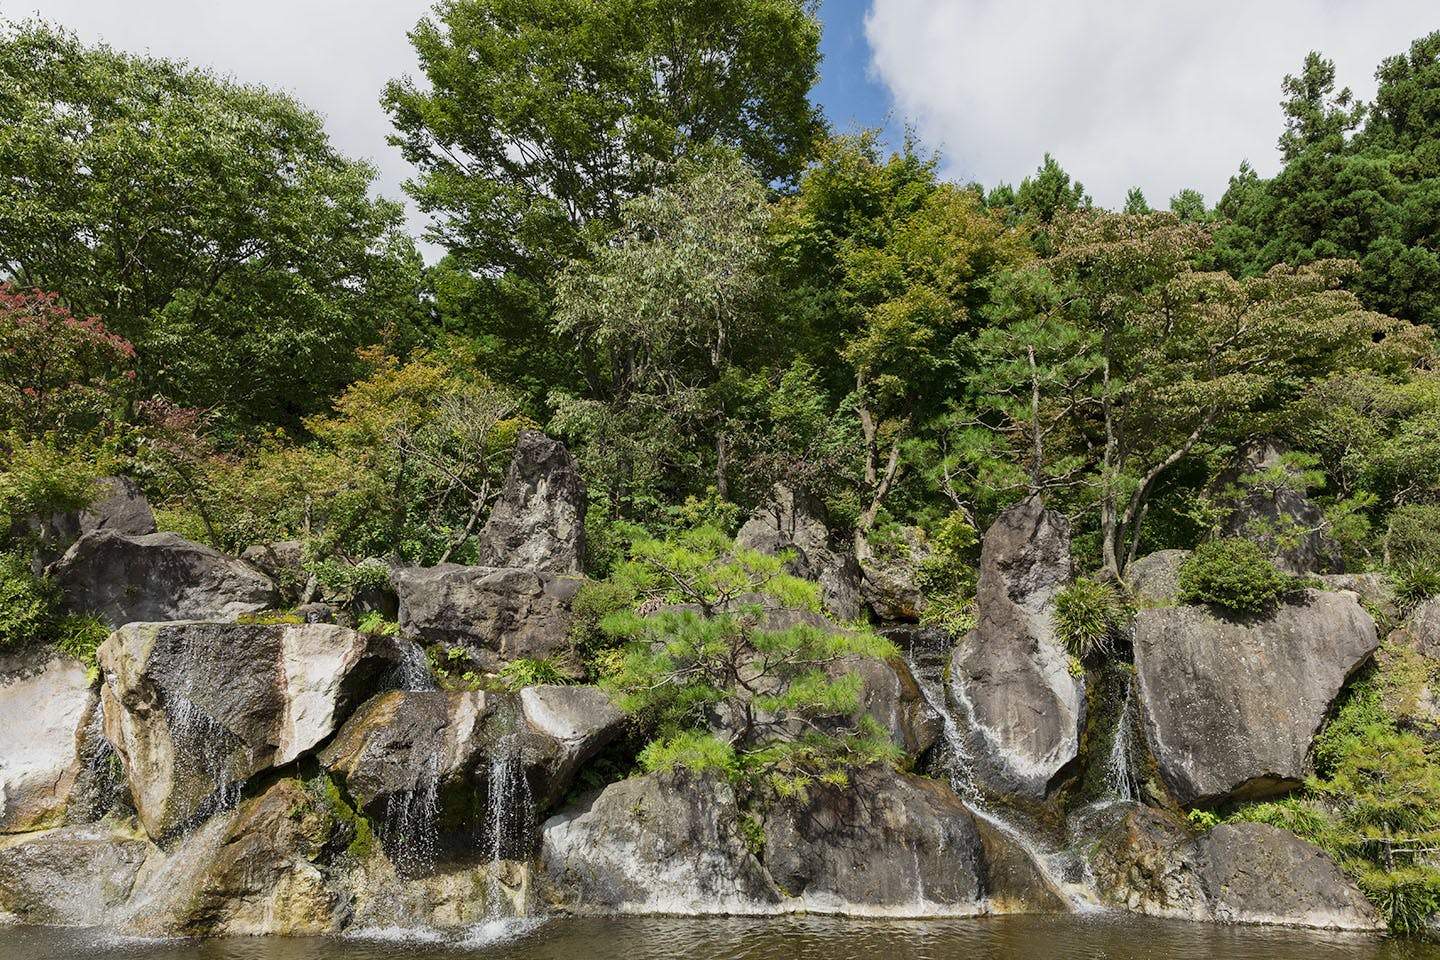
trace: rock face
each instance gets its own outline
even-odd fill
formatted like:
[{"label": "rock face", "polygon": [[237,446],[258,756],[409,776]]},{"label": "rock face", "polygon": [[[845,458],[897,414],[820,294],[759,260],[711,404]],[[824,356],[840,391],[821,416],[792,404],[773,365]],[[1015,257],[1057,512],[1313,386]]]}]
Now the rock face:
[{"label": "rock face", "polygon": [[898,659],[888,661],[863,657],[846,657],[836,662],[830,671],[835,675],[854,674],[860,676],[862,684],[860,692],[861,708],[889,732],[894,743],[910,755],[917,756],[930,749],[940,737],[943,729],[943,719],[929,703],[907,664]]},{"label": "rock face", "polygon": [[[1343,557],[1337,542],[1326,534],[1323,510],[1290,483],[1258,484],[1243,495],[1222,527],[1223,535],[1253,538],[1267,547],[1277,567],[1283,572],[1297,575],[1321,572],[1337,572],[1343,570]],[[1284,465],[1282,458],[1290,451],[1274,441],[1256,441],[1239,451],[1236,464],[1219,479],[1221,489],[1233,486],[1244,476],[1265,472],[1295,472]]]},{"label": "rock face", "polygon": [[1178,575],[1180,566],[1192,553],[1187,550],[1163,550],[1148,555],[1137,560],[1125,569],[1125,580],[1139,606],[1169,606],[1177,602],[1179,593]]},{"label": "rock face", "polygon": [[516,450],[498,500],[478,540],[480,565],[518,568],[558,574],[582,573],[585,544],[586,487],[579,470],[566,446],[534,430],[522,430],[519,435]]},{"label": "rock face", "polygon": [[543,658],[568,648],[571,622],[570,604],[583,582],[580,578],[516,569],[503,569],[446,564],[427,568],[400,568],[391,575],[399,600],[399,623],[403,633],[429,642],[462,647],[487,671],[518,658]]},{"label": "rock face", "polygon": [[274,582],[251,566],[169,532],[132,537],[102,529],[82,537],[51,570],[63,592],[66,611],[92,614],[116,627],[127,623],[184,620],[232,620],[239,614],[267,609],[279,599]]},{"label": "rock face", "polygon": [[26,923],[78,926],[97,926],[114,920],[114,911],[132,895],[138,873],[153,848],[145,839],[96,826],[57,829],[14,837],[0,837],[0,914],[9,913]]},{"label": "rock face", "polygon": [[[546,808],[564,796],[580,766],[619,734],[624,716],[597,687],[537,686],[513,694],[476,691],[394,691],[375,698],[361,708],[319,756],[321,764],[343,783],[347,792],[378,827],[389,848],[417,838],[401,836],[407,829],[438,849],[424,852],[432,859],[439,848],[458,854],[478,847],[492,849],[497,837],[485,835],[492,819],[475,813],[501,806]],[[527,828],[521,823],[512,835],[499,838],[501,845],[513,844],[516,856],[529,857]],[[492,796],[499,789],[516,795]]]},{"label": "rock face", "polygon": [[1392,623],[1400,618],[1400,611],[1393,586],[1386,575],[1378,573],[1324,574],[1318,578],[1325,590],[1336,592],[1349,592],[1382,618],[1389,618]]},{"label": "rock face", "polygon": [[1137,808],[1101,838],[1091,857],[1100,897],[1114,907],[1151,916],[1233,923],[1272,924],[1372,932],[1383,928],[1370,904],[1325,853],[1287,831],[1263,824],[1223,824],[1195,838],[1176,822],[1151,808]]},{"label": "rock face", "polygon": [[916,622],[924,605],[923,593],[919,585],[920,567],[932,553],[919,528],[905,528],[901,540],[882,551],[867,550],[867,555],[861,558],[862,581],[861,590],[863,598],[876,618],[888,622]]},{"label": "rock face", "polygon": [[104,676],[102,698],[106,736],[121,756],[140,819],[151,837],[160,838],[208,807],[230,800],[243,782],[261,771],[304,757],[326,739],[401,661],[400,649],[392,639],[325,624],[263,626],[183,622],[167,624],[132,624],[115,631],[97,653]]},{"label": "rock face", "polygon": [[299,601],[306,587],[308,575],[304,567],[306,547],[304,541],[292,540],[249,546],[241,554],[240,559],[262,572],[276,584],[285,601],[291,603]]},{"label": "rock face", "polygon": [[754,853],[733,789],[721,778],[678,772],[658,772],[614,783],[579,808],[554,817],[543,825],[541,861],[551,899],[576,912],[703,914],[746,914],[778,912],[782,896]]},{"label": "rock face", "polygon": [[1378,645],[1374,622],[1350,595],[1307,591],[1303,602],[1284,605],[1264,619],[1224,620],[1205,606],[1141,610],[1135,623],[1134,648],[1138,690],[1147,738],[1164,779],[1180,804],[1212,804],[1228,798],[1249,799],[1285,792],[1299,785],[1305,775],[1309,746],[1348,677],[1367,661]]},{"label": "rock face", "polygon": [[787,907],[815,913],[914,915],[970,915],[984,912],[987,892],[985,846],[974,818],[962,802],[938,782],[912,776],[869,770],[856,773],[846,787],[814,786],[804,803],[777,804],[765,818],[764,865],[788,899]]},{"label": "rock face", "polygon": [[957,703],[979,784],[987,792],[1029,800],[1043,800],[1077,758],[1084,719],[1084,683],[1070,674],[1068,654],[1055,636],[1051,613],[1054,598],[1073,576],[1068,521],[1033,497],[1003,512],[984,536],[977,592],[978,626],[957,645],[950,664],[950,691]]},{"label": "rock face", "polygon": [[821,507],[806,496],[778,483],[774,488],[771,501],[758,508],[736,535],[737,546],[774,556],[786,551],[794,551],[787,570],[792,575],[817,581],[821,587],[823,604],[830,615],[843,623],[857,619],[862,615],[861,570],[852,551],[837,543],[823,520]]},{"label": "rock face", "polygon": [[31,525],[40,542],[40,556],[47,563],[62,554],[69,546],[82,537],[98,530],[105,530],[123,535],[142,536],[155,533],[157,528],[153,511],[139,485],[129,478],[111,477],[100,480],[100,496],[86,509],[55,514],[40,521],[32,521]]},{"label": "rock face", "polygon": [[24,668],[15,663],[0,663],[0,769],[0,834],[26,831],[58,824],[64,813],[68,797],[79,771],[78,740],[81,728],[93,702],[85,666],[67,657],[54,655],[37,667]]}]

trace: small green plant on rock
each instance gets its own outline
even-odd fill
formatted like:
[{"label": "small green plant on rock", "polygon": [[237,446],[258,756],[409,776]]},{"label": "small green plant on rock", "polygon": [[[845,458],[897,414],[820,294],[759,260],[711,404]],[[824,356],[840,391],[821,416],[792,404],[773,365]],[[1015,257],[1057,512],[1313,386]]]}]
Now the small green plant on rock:
[{"label": "small green plant on rock", "polygon": [[1209,604],[1241,614],[1260,614],[1272,609],[1286,596],[1297,589],[1301,581],[1280,572],[1256,544],[1237,538],[1224,538],[1203,543],[1179,568],[1179,599],[1186,604]]},{"label": "small green plant on rock", "polygon": [[1123,638],[1134,613],[1133,607],[1113,582],[1081,576],[1075,579],[1055,598],[1054,621],[1057,635],[1064,643],[1071,655],[1082,662],[1109,655]]},{"label": "small green plant on rock", "polygon": [[561,685],[571,682],[550,658],[521,658],[504,665],[499,672],[499,678],[506,688],[513,691],[532,686],[545,685]]},{"label": "small green plant on rock", "polygon": [[1391,579],[1394,586],[1396,602],[1402,616],[1406,616],[1427,600],[1440,594],[1440,564],[1425,562],[1403,563],[1391,572]]}]

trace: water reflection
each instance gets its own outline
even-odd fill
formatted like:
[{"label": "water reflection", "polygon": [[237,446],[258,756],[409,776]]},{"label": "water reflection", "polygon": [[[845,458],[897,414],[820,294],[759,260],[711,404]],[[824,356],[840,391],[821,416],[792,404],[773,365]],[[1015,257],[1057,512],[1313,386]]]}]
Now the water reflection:
[{"label": "water reflection", "polygon": [[704,919],[606,918],[488,923],[459,938],[417,938],[401,931],[376,931],[372,936],[289,940],[266,938],[201,941],[124,939],[88,931],[0,927],[0,956],[7,960],[321,960],[459,960],[477,956],[491,960],[839,960],[1220,960],[1440,960],[1440,947],[1424,943],[1280,929],[1217,926],[1105,916],[890,922],[809,918],[777,919]]}]

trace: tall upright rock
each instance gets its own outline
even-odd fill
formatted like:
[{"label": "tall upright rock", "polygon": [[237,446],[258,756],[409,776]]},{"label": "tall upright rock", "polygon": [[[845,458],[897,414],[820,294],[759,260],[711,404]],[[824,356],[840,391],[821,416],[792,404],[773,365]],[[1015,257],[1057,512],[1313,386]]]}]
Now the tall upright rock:
[{"label": "tall upright rock", "polygon": [[776,484],[770,500],[757,509],[738,532],[736,541],[739,546],[773,556],[788,551],[792,556],[786,571],[792,575],[819,582],[826,611],[838,621],[853,621],[862,615],[861,570],[853,551],[837,543],[823,517],[823,508],[806,495],[783,484]]},{"label": "tall upright rock", "polygon": [[536,430],[523,430],[519,435],[516,450],[507,472],[501,494],[478,540],[479,566],[514,568],[557,574],[581,574],[583,567],[585,543],[586,487],[578,467],[565,445]]},{"label": "tall upright rock", "polygon": [[1028,800],[1043,800],[1078,756],[1084,714],[1084,683],[1070,673],[1070,658],[1055,633],[1051,610],[1056,596],[1073,577],[1069,522],[1062,515],[1046,509],[1039,497],[1032,497],[1004,511],[984,536],[977,593],[978,624],[957,646],[950,663],[950,690],[960,710],[979,785],[988,793]]}]

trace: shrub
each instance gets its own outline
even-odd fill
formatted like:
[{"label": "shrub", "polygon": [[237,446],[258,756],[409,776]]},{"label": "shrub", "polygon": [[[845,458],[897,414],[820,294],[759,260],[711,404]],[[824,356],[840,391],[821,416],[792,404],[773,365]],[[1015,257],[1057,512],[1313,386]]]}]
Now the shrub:
[{"label": "shrub", "polygon": [[521,658],[504,665],[499,672],[499,676],[504,685],[511,690],[518,690],[525,687],[541,685],[562,685],[571,682],[549,658]]},{"label": "shrub", "polygon": [[51,639],[56,626],[55,612],[56,592],[50,581],[34,575],[31,571],[28,558],[21,552],[0,554],[0,650],[15,649],[36,642],[43,642]]},{"label": "shrub", "polygon": [[1265,612],[1298,587],[1298,580],[1280,572],[1254,543],[1238,538],[1225,538],[1204,543],[1181,566],[1178,577],[1180,601],[1187,604],[1206,603],[1239,613],[1254,614]]},{"label": "shrub", "polygon": [[110,630],[103,622],[92,616],[77,616],[64,617],[56,625],[54,632],[55,645],[64,653],[78,660],[86,666],[92,681],[98,676],[99,669],[96,654],[98,648],[109,636]]},{"label": "shrub", "polygon": [[1433,566],[1436,561],[1440,561],[1440,506],[1420,504],[1404,504],[1395,508],[1389,515],[1385,543],[1385,553],[1390,563],[1400,565],[1422,563]]},{"label": "shrub", "polygon": [[1114,583],[1081,576],[1073,581],[1055,599],[1054,618],[1057,634],[1072,655],[1082,661],[1112,652],[1116,642],[1122,640],[1134,610]]},{"label": "shrub", "polygon": [[738,775],[740,767],[736,751],[730,743],[710,733],[701,731],[683,731],[664,736],[652,741],[639,754],[640,767],[647,772],[683,768],[695,773],[716,772],[732,779]]},{"label": "shrub", "polygon": [[1394,586],[1396,601],[1402,615],[1407,615],[1423,602],[1440,594],[1440,565],[1429,563],[1415,562],[1400,565],[1391,572],[1391,579]]}]

